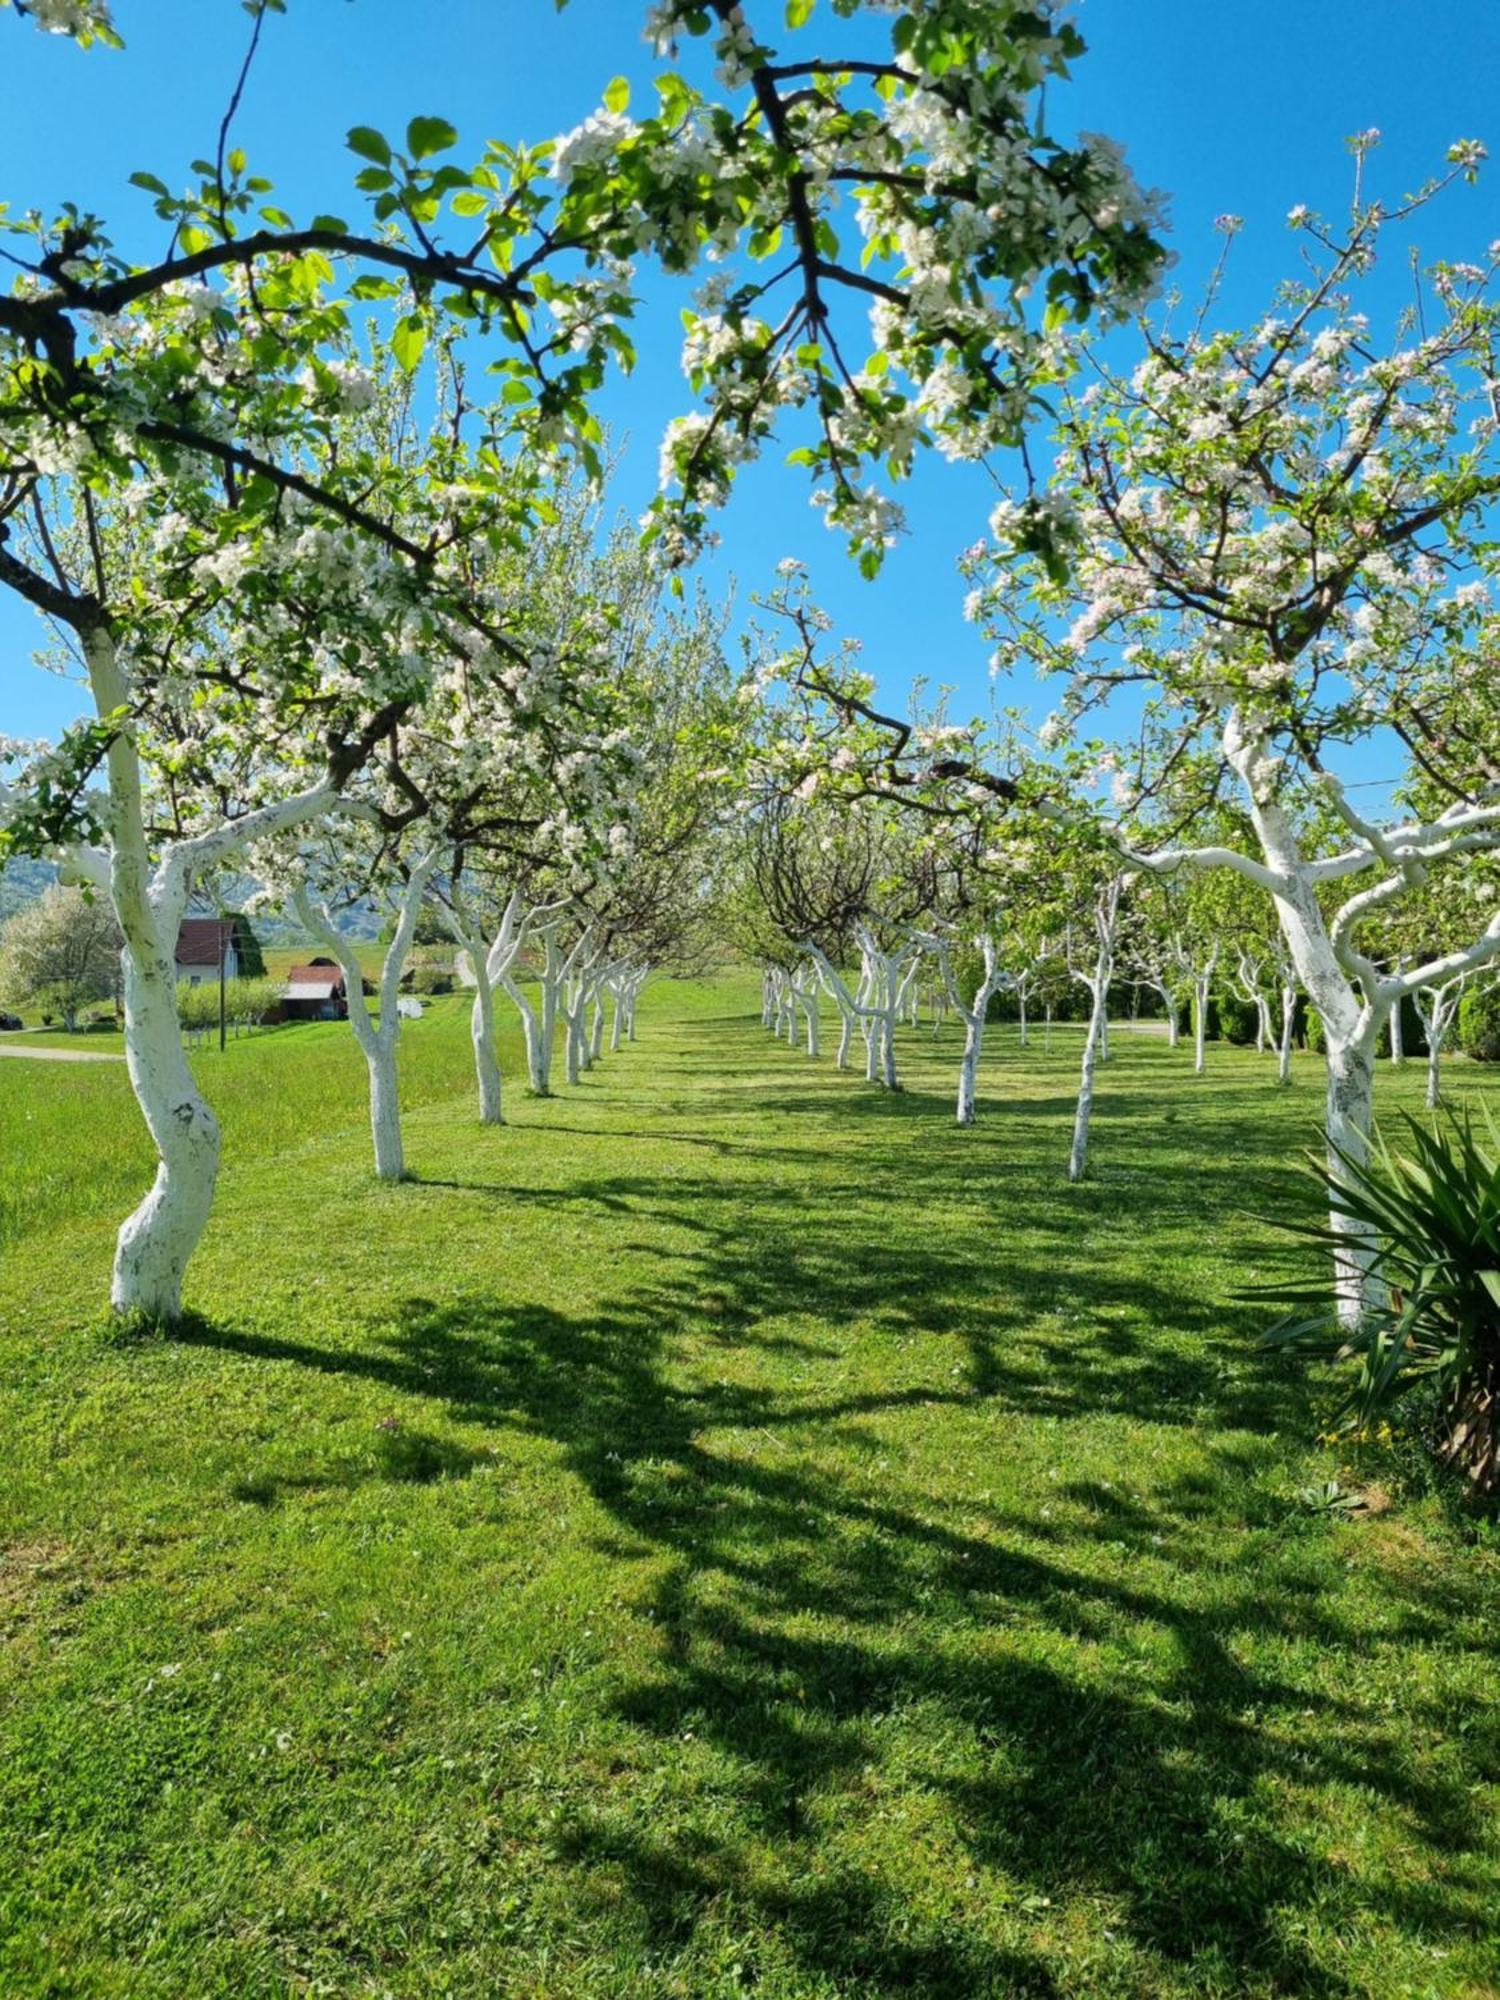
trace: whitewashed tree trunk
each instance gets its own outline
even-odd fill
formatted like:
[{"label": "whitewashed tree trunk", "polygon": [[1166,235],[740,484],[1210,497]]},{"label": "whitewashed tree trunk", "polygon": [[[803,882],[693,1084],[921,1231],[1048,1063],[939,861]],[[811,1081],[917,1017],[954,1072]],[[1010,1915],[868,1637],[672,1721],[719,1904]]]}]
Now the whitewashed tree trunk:
[{"label": "whitewashed tree trunk", "polygon": [[470,1034],[476,1073],[480,1123],[488,1125],[503,1124],[502,1080],[495,1040],[494,989],[480,953],[474,957],[476,991],[471,1009]]},{"label": "whitewashed tree trunk", "polygon": [[543,1058],[540,1020],[535,1007],[511,974],[507,972],[499,982],[516,1008],[521,1022],[527,1063],[528,1088],[533,1095],[544,1096],[549,1094],[548,1068]]},{"label": "whitewashed tree trunk", "polygon": [[[1368,1156],[1374,1076],[1374,1052],[1382,1015],[1392,996],[1373,986],[1361,1004],[1351,985],[1351,971],[1331,934],[1318,898],[1315,875],[1303,859],[1293,823],[1277,799],[1273,769],[1263,743],[1242,734],[1236,719],[1225,732],[1226,753],[1245,786],[1261,846],[1272,874],[1269,882],[1292,963],[1324,1026],[1326,1057],[1325,1128],[1330,1171],[1343,1173],[1343,1157],[1359,1166]],[[1377,1246],[1369,1232],[1332,1210],[1329,1225],[1342,1240],[1334,1255],[1334,1278],[1339,1317],[1346,1326],[1356,1326],[1367,1310],[1380,1302],[1381,1290],[1372,1270]]]},{"label": "whitewashed tree trunk", "polygon": [[1179,1041],[1179,1003],[1176,994],[1165,978],[1148,973],[1143,981],[1162,1000],[1167,1031],[1168,1049],[1176,1049]]},{"label": "whitewashed tree trunk", "polygon": [[1285,982],[1281,989],[1281,1029],[1278,1047],[1278,1084],[1289,1086],[1292,1080],[1292,1046],[1297,994],[1296,986]]},{"label": "whitewashed tree trunk", "polygon": [[[219,1123],[198,1090],[185,1056],[176,1004],[176,948],[180,923],[196,876],[247,844],[326,813],[338,803],[332,783],[321,782],[197,836],[167,843],[153,870],[145,825],[141,771],[133,724],[128,720],[112,729],[105,755],[108,850],[72,844],[63,851],[64,874],[108,893],[123,935],[122,986],[127,1073],[157,1153],[157,1170],[149,1193],[118,1231],[111,1285],[113,1310],[166,1325],[180,1319],[185,1271],[211,1213],[220,1157]],[[108,629],[99,626],[79,633],[95,709],[100,719],[129,715],[130,681]]]},{"label": "whitewashed tree trunk", "polygon": [[539,980],[539,1004],[533,1004],[509,970],[499,981],[514,1005],[521,1020],[527,1060],[528,1088],[532,1095],[545,1098],[551,1095],[551,1075],[563,971],[563,956],[557,943],[556,922],[532,929],[532,937],[541,943],[543,959]]},{"label": "whitewashed tree trunk", "polygon": [[122,844],[116,819],[111,893],[127,944],[123,955],[127,1071],[159,1156],[152,1190],[118,1232],[111,1293],[114,1309],[166,1324],[180,1318],[185,1269],[209,1219],[220,1157],[220,1131],[215,1116],[198,1091],[186,1059],[176,1015],[175,946],[181,911],[169,897],[153,910],[141,863],[145,851],[127,838]]},{"label": "whitewashed tree trunk", "polygon": [[633,1043],[637,1038],[637,1005],[639,996],[650,976],[651,968],[649,964],[638,967],[632,976],[628,991],[627,1012],[627,1029],[628,1039]]},{"label": "whitewashed tree trunk", "polygon": [[1084,1043],[1074,1127],[1067,1176],[1072,1183],[1082,1179],[1087,1169],[1089,1137],[1098,1053],[1107,1025],[1107,1006],[1110,981],[1113,975],[1115,936],[1122,882],[1117,877],[1101,891],[1096,901],[1095,926],[1098,948],[1091,973],[1076,973],[1091,995],[1092,1005]]},{"label": "whitewashed tree trunk", "polygon": [[1425,986],[1412,992],[1413,1002],[1423,1029],[1428,1049],[1426,1075],[1425,1103],[1428,1109],[1437,1109],[1442,1101],[1441,1076],[1441,1055],[1468,981],[1465,974],[1436,985]]},{"label": "whitewashed tree trunk", "polygon": [[980,934],[979,942],[984,972],[972,1001],[966,1003],[955,979],[947,946],[943,941],[933,941],[947,1000],[964,1024],[965,1038],[960,1064],[955,1122],[962,1126],[974,1124],[977,1116],[977,1080],[989,1002],[1002,977],[995,938],[987,931]]},{"label": "whitewashed tree trunk", "polygon": [[439,856],[434,849],[415,862],[397,901],[398,921],[383,964],[378,991],[379,1021],[372,1020],[364,989],[364,976],[354,945],[338,929],[328,908],[314,904],[305,886],[297,889],[293,902],[300,921],[333,953],[344,975],[350,1024],[367,1064],[371,1126],[377,1179],[398,1182],[406,1177],[400,1110],[397,1056],[401,1024],[399,1005],[400,978],[413,940],[418,915]]},{"label": "whitewashed tree trunk", "polygon": [[1095,991],[1085,1038],[1068,1171],[1069,1181],[1077,1182],[1083,1178],[1087,1167],[1089,1133],[1094,1095],[1097,1054],[1102,1035],[1106,1003],[1104,988]]},{"label": "whitewashed tree trunk", "polygon": [[[1392,1067],[1398,1068],[1403,1066],[1405,1056],[1403,1036],[1403,1009],[1399,999],[1391,1007],[1389,1018],[1389,1056]],[[1396,968],[1398,976],[1402,969],[1399,961]]]},{"label": "whitewashed tree trunk", "polygon": [[820,1033],[821,1023],[818,1001],[820,982],[816,967],[809,967],[805,974],[800,967],[795,984],[796,995],[803,1012],[805,1023],[805,1045],[807,1056],[815,1059],[820,1055],[821,1043]]},{"label": "whitewashed tree trunk", "polygon": [[857,935],[862,957],[861,979],[854,994],[817,944],[805,939],[803,946],[815,963],[824,987],[833,996],[846,1022],[840,1045],[840,1068],[846,1056],[850,1022],[858,1022],[866,1047],[866,1080],[899,1091],[894,1049],[894,1029],[897,1017],[905,1009],[919,962],[919,953],[909,944],[894,954],[883,954],[868,931]]},{"label": "whitewashed tree trunk", "polygon": [[565,1000],[562,1007],[565,1036],[565,1073],[567,1084],[577,1086],[587,1065],[586,1039],[584,1025],[584,1010],[581,1000],[571,1005]]},{"label": "whitewashed tree trunk", "polygon": [[1211,991],[1211,974],[1199,974],[1194,977],[1193,1000],[1194,1022],[1194,1074],[1203,1075],[1206,1069],[1206,1037],[1208,1009]]},{"label": "whitewashed tree trunk", "polygon": [[512,890],[493,939],[487,941],[456,882],[452,884],[443,911],[448,928],[467,956],[475,987],[470,1019],[470,1036],[475,1068],[480,1122],[489,1125],[503,1124],[503,1087],[496,1040],[494,998],[496,985],[502,983],[520,950],[525,936],[524,905],[520,884]]}]

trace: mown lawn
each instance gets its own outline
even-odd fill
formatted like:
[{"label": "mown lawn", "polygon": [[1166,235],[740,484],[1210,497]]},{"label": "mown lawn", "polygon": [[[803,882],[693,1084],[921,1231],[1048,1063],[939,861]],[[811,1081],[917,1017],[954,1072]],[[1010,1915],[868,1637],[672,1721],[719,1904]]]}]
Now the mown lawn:
[{"label": "mown lawn", "polygon": [[[512,1094],[507,1129],[471,1123],[462,1005],[442,1002],[407,1038],[411,1185],[377,1188],[367,1173],[360,1059],[342,1027],[267,1036],[198,1058],[227,1129],[222,1199],[190,1285],[196,1319],[177,1340],[111,1346],[99,1324],[112,1232],[147,1163],[119,1066],[0,1064],[0,1992],[5,1995],[794,1996],[1483,1996],[1500,1992],[1500,1543],[1424,1498],[1344,1516],[1298,1498],[1315,1481],[1392,1485],[1388,1467],[1309,1444],[1328,1387],[1252,1344],[1263,1312],[1233,1297],[1276,1240],[1259,1215],[1306,1208],[1297,1160],[1317,1113],[1313,1065],[1283,1094],[1252,1055],[1216,1048],[1201,1082],[1159,1041],[1118,1032],[1097,1115],[1095,1179],[1063,1182],[1076,1036],[1059,1031],[1051,1057],[995,1035],[979,1129],[950,1126],[953,1046],[907,1031],[908,1092],[894,1099],[767,1041],[748,981],[648,991],[639,1042],[553,1102]],[[1418,1066],[1382,1079],[1386,1104],[1419,1097]]]}]

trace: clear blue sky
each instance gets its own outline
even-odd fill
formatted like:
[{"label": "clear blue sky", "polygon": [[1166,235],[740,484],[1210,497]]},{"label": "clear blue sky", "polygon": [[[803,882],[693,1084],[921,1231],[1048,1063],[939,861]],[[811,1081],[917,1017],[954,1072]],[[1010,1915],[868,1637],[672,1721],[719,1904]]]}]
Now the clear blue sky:
[{"label": "clear blue sky", "polygon": [[[1407,0],[1260,0],[1086,0],[1077,13],[1091,51],[1050,107],[1053,128],[1103,130],[1124,143],[1140,179],[1170,191],[1178,283],[1193,293],[1218,251],[1211,220],[1225,210],[1245,216],[1224,301],[1228,315],[1252,314],[1293,266],[1296,244],[1283,219],[1296,201],[1334,212],[1349,186],[1344,135],[1374,124],[1385,139],[1372,164],[1379,189],[1398,194],[1437,170],[1453,138],[1480,137],[1498,154],[1476,189],[1455,192],[1423,231],[1431,255],[1474,256],[1500,234],[1500,9],[1493,0],[1455,0],[1420,9]],[[561,15],[545,0],[290,0],[286,17],[272,18],[236,135],[294,213],[361,213],[342,134],[355,122],[397,129],[416,112],[448,116],[465,137],[547,138],[581,120],[614,73],[650,74],[640,32],[645,0],[575,0]],[[210,153],[248,22],[235,0],[115,0],[128,50],[82,52],[6,18],[0,21],[0,197],[17,210],[72,199],[108,218],[118,241],[147,251],[157,240],[146,197],[125,185],[137,167],[176,183],[192,157]],[[960,710],[986,703],[985,646],[961,618],[955,554],[980,533],[993,495],[982,475],[933,461],[906,492],[913,529],[876,584],[864,584],[807,504],[805,476],[771,461],[746,478],[722,522],[723,548],[708,574],[761,589],[779,557],[796,553],[810,563],[817,592],[845,629],[858,633],[889,697],[898,701],[914,675],[958,687]],[[629,442],[617,497],[634,512],[650,494],[662,424],[691,401],[679,371],[676,302],[660,284],[638,329],[643,352],[636,376],[613,387],[601,414]],[[25,607],[0,601],[0,732],[51,733],[79,709],[78,693],[28,664],[40,630]],[[780,0],[751,0],[771,25],[781,16]],[[1393,303],[1403,281],[1390,271]]]}]

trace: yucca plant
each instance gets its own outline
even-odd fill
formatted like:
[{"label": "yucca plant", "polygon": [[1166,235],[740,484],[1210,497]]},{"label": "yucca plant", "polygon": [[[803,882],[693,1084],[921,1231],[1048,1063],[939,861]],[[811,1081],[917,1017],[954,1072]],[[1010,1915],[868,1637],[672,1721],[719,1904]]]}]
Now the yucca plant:
[{"label": "yucca plant", "polygon": [[[1339,1415],[1351,1427],[1367,1428],[1420,1380],[1435,1388],[1442,1413],[1434,1447],[1440,1460],[1489,1495],[1500,1486],[1500,1136],[1486,1106],[1481,1137],[1467,1115],[1427,1127],[1407,1116],[1405,1148],[1396,1151],[1377,1134],[1365,1163],[1340,1152],[1336,1168],[1316,1159],[1311,1166],[1331,1214],[1374,1238],[1376,1271],[1388,1295],[1388,1302],[1368,1312],[1355,1336],[1339,1325],[1327,1282],[1261,1291],[1297,1308],[1263,1336],[1268,1345],[1310,1347],[1330,1342],[1338,1359],[1357,1363],[1358,1377]],[[1349,1243],[1335,1226],[1299,1226],[1295,1232],[1333,1248]]]}]

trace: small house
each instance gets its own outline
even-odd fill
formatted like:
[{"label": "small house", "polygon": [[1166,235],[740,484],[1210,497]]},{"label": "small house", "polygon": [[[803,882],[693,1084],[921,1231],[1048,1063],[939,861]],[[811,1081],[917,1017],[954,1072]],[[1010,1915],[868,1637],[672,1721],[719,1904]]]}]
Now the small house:
[{"label": "small house", "polygon": [[[348,1014],[348,995],[344,973],[336,961],[327,957],[316,957],[307,963],[291,967],[279,1008],[279,1017],[282,1021],[347,1019]],[[361,983],[366,994],[374,992],[373,984],[365,978]]]},{"label": "small house", "polygon": [[177,983],[192,985],[218,981],[222,957],[224,978],[232,981],[241,975],[245,953],[241,917],[186,916],[181,920],[177,945],[175,974]]}]

